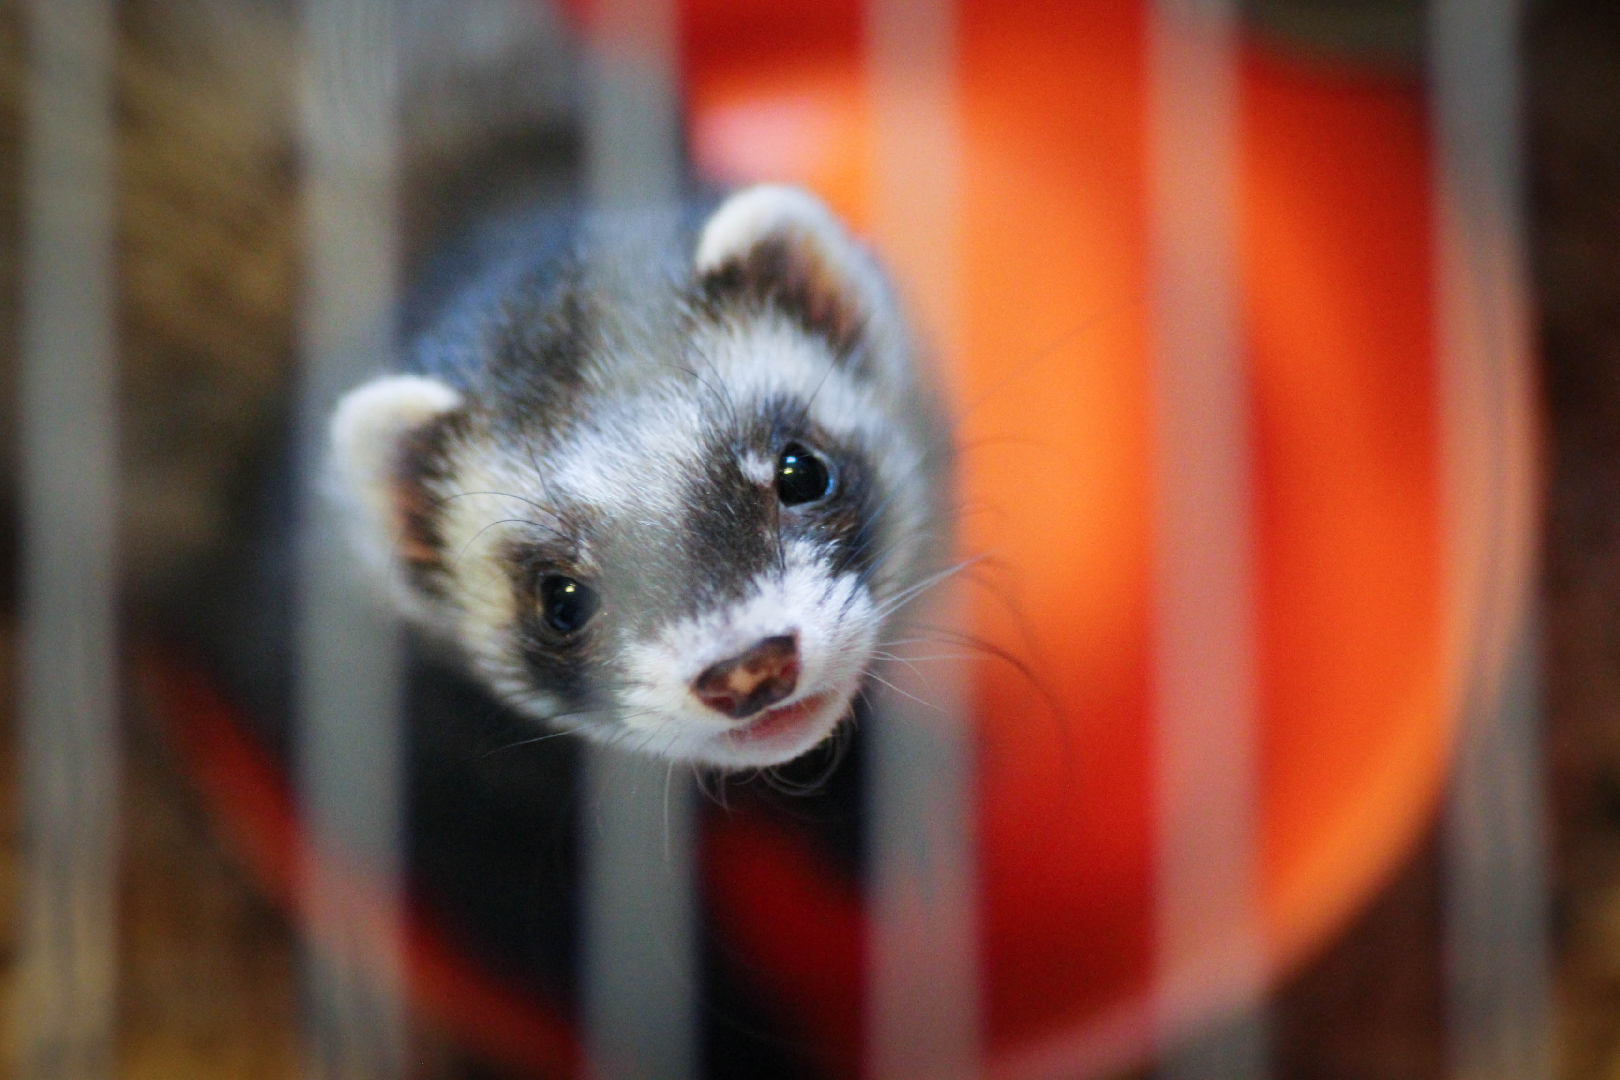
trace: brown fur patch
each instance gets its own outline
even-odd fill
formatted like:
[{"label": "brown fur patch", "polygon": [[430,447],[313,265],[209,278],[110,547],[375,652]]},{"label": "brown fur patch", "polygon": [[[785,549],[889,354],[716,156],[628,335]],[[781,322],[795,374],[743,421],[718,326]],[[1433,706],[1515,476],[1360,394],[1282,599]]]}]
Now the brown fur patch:
[{"label": "brown fur patch", "polygon": [[852,354],[861,339],[865,322],[862,308],[850,291],[850,283],[844,280],[810,242],[776,235],[756,244],[745,253],[729,259],[704,279],[705,296],[716,309],[740,302],[756,308],[774,308],[794,320],[808,332],[823,338],[840,357]]},{"label": "brown fur patch", "polygon": [[444,490],[449,478],[449,443],[461,431],[463,414],[452,412],[439,417],[403,438],[395,468],[391,494],[398,519],[399,554],[413,586],[432,596],[443,597],[445,588],[444,576],[446,567],[442,529]]}]

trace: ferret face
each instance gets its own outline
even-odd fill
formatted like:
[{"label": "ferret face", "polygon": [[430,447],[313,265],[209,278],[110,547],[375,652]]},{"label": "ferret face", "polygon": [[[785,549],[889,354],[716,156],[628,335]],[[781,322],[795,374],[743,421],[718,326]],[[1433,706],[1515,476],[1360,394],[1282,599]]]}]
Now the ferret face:
[{"label": "ferret face", "polygon": [[688,278],[667,283],[671,302],[630,320],[604,312],[598,330],[556,314],[636,301],[591,282],[577,293],[548,281],[538,304],[503,302],[504,320],[483,328],[485,359],[462,387],[417,375],[382,379],[350,394],[333,422],[337,474],[373,563],[387,572],[400,610],[458,645],[473,671],[514,708],[536,718],[652,754],[732,768],[783,763],[823,741],[846,715],[891,621],[931,564],[943,466],[938,431],[912,377],[908,344],[880,276],[819,204],[788,188],[744,191],[717,210],[696,241]]}]

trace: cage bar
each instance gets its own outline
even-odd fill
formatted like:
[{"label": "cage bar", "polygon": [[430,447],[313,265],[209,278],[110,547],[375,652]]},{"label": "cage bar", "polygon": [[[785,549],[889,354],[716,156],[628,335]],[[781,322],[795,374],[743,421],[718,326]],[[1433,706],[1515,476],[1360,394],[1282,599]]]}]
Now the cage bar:
[{"label": "cage bar", "polygon": [[[881,665],[870,727],[866,841],[869,867],[866,1075],[878,1080],[903,1077],[966,1078],[982,1074],[972,738],[965,706],[965,668],[925,658],[940,645],[924,632],[898,635],[908,642],[891,647],[897,659]],[[957,91],[957,5],[951,0],[868,0],[865,10],[866,70],[873,126],[872,231],[916,316],[924,356],[946,361],[960,349],[961,173],[960,101]],[[946,581],[912,604],[906,623],[951,627],[960,624],[964,608],[956,581]],[[933,374],[944,378],[951,365],[936,362]]]},{"label": "cage bar", "polygon": [[[585,746],[584,809],[580,839],[584,862],[582,980],[585,1039],[593,1074],[600,1080],[689,1080],[699,1074],[697,908],[694,862],[695,806],[691,770],[617,746]],[[599,0],[588,57],[586,97],[586,193],[592,204],[610,212],[638,215],[647,224],[642,238],[652,252],[669,239],[683,190],[676,84],[676,10],[673,0]]]},{"label": "cage bar", "polygon": [[[1238,121],[1236,6],[1226,0],[1154,0],[1149,17],[1150,348],[1155,412],[1154,624],[1155,790],[1157,808],[1156,925],[1160,1074],[1177,1080],[1268,1076],[1268,1037],[1264,1006],[1265,951],[1259,897],[1256,623],[1248,392],[1239,318],[1236,250]],[[1212,1008],[1221,1026],[1188,1038],[1189,1021],[1207,1022]]]},{"label": "cage bar", "polygon": [[357,584],[339,510],[322,490],[329,418],[340,395],[366,375],[392,365],[398,270],[399,10],[393,0],[309,0],[302,6],[303,66],[299,88],[305,175],[306,288],[301,319],[304,364],[298,428],[302,489],[299,549],[299,611],[296,633],[297,785],[308,844],[303,876],[305,912],[313,937],[304,952],[305,1066],[308,1075],[345,1079],[397,1077],[406,1074],[407,1029],[403,999],[399,896],[403,854],[402,733],[400,719],[401,652],[397,628]]},{"label": "cage bar", "polygon": [[31,53],[27,87],[23,222],[22,362],[20,371],[21,501],[20,783],[22,804],[24,872],[11,1064],[17,1076],[72,1080],[112,1076],[115,1066],[120,759],[116,543],[118,491],[114,258],[114,19],[109,0],[38,0],[27,7]]},{"label": "cage bar", "polygon": [[1519,7],[1515,0],[1435,0],[1430,9],[1430,96],[1435,135],[1438,348],[1441,364],[1452,669],[1458,673],[1459,747],[1445,814],[1443,947],[1449,1074],[1470,1080],[1537,1080],[1552,1075],[1549,930],[1536,601],[1536,509],[1539,499],[1523,206]]}]

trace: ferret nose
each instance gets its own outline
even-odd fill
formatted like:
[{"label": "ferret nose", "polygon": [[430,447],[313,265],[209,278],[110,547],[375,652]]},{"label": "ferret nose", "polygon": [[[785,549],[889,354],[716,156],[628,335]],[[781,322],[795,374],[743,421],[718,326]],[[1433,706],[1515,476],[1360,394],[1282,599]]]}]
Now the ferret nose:
[{"label": "ferret nose", "polygon": [[800,669],[795,635],[767,637],[739,655],[716,663],[700,674],[693,684],[693,692],[705,705],[733,719],[743,719],[784,699],[795,690]]}]

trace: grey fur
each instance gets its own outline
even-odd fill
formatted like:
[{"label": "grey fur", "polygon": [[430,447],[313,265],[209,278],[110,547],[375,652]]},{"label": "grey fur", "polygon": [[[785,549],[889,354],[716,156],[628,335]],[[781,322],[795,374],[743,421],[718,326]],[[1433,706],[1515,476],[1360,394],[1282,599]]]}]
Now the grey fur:
[{"label": "grey fur", "polygon": [[[843,613],[781,613],[789,631],[798,619],[843,619],[840,642],[863,642],[859,657],[827,659],[830,671],[849,660],[864,669],[890,615],[882,609],[938,566],[945,546],[949,475],[947,425],[922,379],[894,297],[865,250],[838,233],[840,274],[826,270],[813,237],[776,233],[705,275],[694,268],[703,216],[693,210],[605,220],[536,209],[498,222],[445,256],[460,291],[422,290],[408,321],[418,330],[407,351],[412,372],[452,387],[459,405],[409,430],[384,481],[405,513],[406,577],[421,620],[461,647],[475,671],[520,709],[611,739],[623,736],[639,679],[632,655],[676,626],[704,627],[724,639],[728,615],[761,593],[760,582],[780,582],[784,597],[810,597],[842,580]],[[807,508],[786,508],[747,462],[775,462],[789,442],[811,447],[831,468],[831,493]],[[589,582],[602,598],[601,610],[584,633],[570,639],[548,630],[536,590],[549,573]],[[646,740],[655,752],[727,763],[672,736]]]}]

